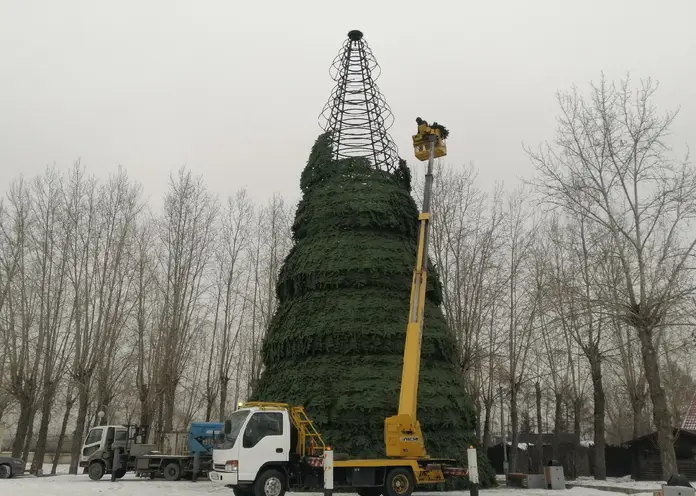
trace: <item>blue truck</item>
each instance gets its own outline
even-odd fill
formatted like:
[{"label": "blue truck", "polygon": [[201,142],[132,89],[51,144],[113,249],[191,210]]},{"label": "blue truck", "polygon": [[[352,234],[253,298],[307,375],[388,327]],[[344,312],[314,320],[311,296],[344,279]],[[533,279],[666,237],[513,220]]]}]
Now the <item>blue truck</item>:
[{"label": "blue truck", "polygon": [[212,469],[212,450],[215,439],[223,430],[225,424],[209,422],[193,422],[190,426],[186,436],[186,442],[183,449],[174,449],[166,453],[158,450],[156,444],[147,444],[148,427],[135,425],[114,425],[94,426],[89,432],[82,447],[80,465],[93,481],[101,480],[105,475],[110,475],[112,481],[120,479],[128,472],[135,472],[137,477],[149,476],[151,478],[162,477],[170,481],[185,479],[195,480],[199,477],[207,477],[207,473]]}]

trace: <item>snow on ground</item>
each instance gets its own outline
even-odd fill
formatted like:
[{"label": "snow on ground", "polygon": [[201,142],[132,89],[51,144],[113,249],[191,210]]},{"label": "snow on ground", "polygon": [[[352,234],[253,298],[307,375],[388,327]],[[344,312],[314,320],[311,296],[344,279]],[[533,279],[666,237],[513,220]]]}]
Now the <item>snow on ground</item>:
[{"label": "snow on ground", "polygon": [[[122,480],[112,483],[107,475],[102,481],[91,481],[86,474],[67,475],[67,466],[60,465],[57,470],[58,476],[37,477],[26,475],[7,480],[0,481],[0,495],[16,496],[97,496],[101,495],[112,496],[171,496],[234,495],[230,489],[211,484],[207,479],[201,479],[195,483],[188,481],[171,482],[160,480],[136,479],[133,474],[128,474]],[[595,489],[591,487],[575,487],[566,490],[518,489],[500,487],[493,489],[479,491],[484,496],[501,496],[513,494],[517,496],[609,496],[621,494]],[[423,492],[417,496],[469,496],[469,492],[453,492],[443,493]],[[659,487],[659,483],[632,483],[637,484],[645,484],[646,491],[641,496],[651,496],[653,487]],[[600,485],[607,485],[609,481],[586,480],[585,486],[591,486],[590,482]],[[297,493],[289,496],[323,496],[322,493]],[[623,479],[611,480],[611,485],[627,486]]]},{"label": "snow on ground", "polygon": [[[63,475],[59,476],[39,478],[26,476],[0,481],[0,494],[28,496],[94,496],[98,495],[119,496],[172,496],[233,495],[232,491],[228,488],[216,486],[205,479],[195,483],[188,481],[169,482],[160,480],[138,479],[127,476],[118,482],[112,483],[107,479],[100,481],[92,481],[85,475]],[[608,496],[620,494],[584,487],[577,487],[566,490],[518,489],[499,488],[481,491],[481,495],[500,496],[514,494],[521,496]],[[416,493],[420,496],[469,496],[469,492],[429,493]],[[322,496],[322,493],[298,493],[292,496]]]},{"label": "snow on ground", "polygon": [[607,477],[606,481],[599,480],[589,477],[580,477],[573,481],[568,481],[568,484],[581,485],[586,487],[599,486],[618,486],[629,489],[640,490],[647,492],[659,491],[665,482],[661,481],[638,481],[632,480],[630,476],[625,476],[627,477],[617,478]]},{"label": "snow on ground", "polygon": [[0,481],[0,494],[10,496],[95,496],[99,495],[118,496],[187,496],[211,494],[234,495],[230,489],[223,487],[215,487],[205,479],[195,483],[188,481],[169,482],[160,480],[137,479],[131,474],[118,481],[113,483],[106,477],[100,481],[91,481],[87,475],[60,475],[52,477],[43,477],[39,478],[27,475]]},{"label": "snow on ground", "polygon": [[[68,465],[57,465],[57,476],[35,477],[27,474],[13,479],[0,481],[0,495],[37,496],[95,496],[99,495],[116,496],[160,496],[233,495],[231,489],[211,484],[207,479],[200,479],[195,483],[188,481],[169,482],[162,480],[136,479],[133,474],[128,474],[121,480],[111,484],[108,474],[102,481],[91,481],[86,474],[68,475]],[[592,478],[582,477],[566,483],[576,486],[565,490],[521,489],[501,487],[479,491],[484,496],[501,496],[513,494],[517,496],[607,496],[618,495],[622,493],[596,489],[591,486],[612,486],[642,491],[632,496],[652,496],[652,492],[661,488],[662,482],[635,482],[628,477],[622,478],[609,478],[605,481],[598,481]],[[417,496],[469,496],[469,492],[450,492],[446,493],[424,492]],[[289,496],[323,496],[323,493],[297,493]],[[44,465],[44,473],[50,473],[51,465]],[[504,485],[504,478],[500,475],[498,483]]]}]

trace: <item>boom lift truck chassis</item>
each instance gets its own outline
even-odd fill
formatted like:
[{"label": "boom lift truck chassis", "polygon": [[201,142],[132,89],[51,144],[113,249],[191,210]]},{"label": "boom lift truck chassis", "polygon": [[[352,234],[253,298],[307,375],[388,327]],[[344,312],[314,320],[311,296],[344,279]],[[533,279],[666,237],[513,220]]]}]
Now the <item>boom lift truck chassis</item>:
[{"label": "boom lift truck chassis", "polygon": [[156,445],[146,443],[149,427],[136,425],[108,425],[92,427],[82,447],[79,465],[85,469],[91,479],[96,481],[109,474],[112,481],[123,478],[127,472],[134,471],[137,476],[149,475],[151,479],[160,476],[171,481],[176,481],[186,477],[196,480],[199,476],[206,476],[212,468],[212,444],[223,428],[224,424],[209,422],[194,422],[190,424],[183,452],[165,453],[158,451]]},{"label": "boom lift truck chassis", "polygon": [[[416,417],[423,321],[427,278],[427,251],[434,158],[446,155],[446,129],[434,123],[432,127],[418,117],[418,133],[412,137],[415,155],[421,161],[428,160],[423,208],[419,216],[418,248],[411,289],[409,316],[406,334],[398,414],[385,419],[384,432],[386,459],[354,459],[331,451],[302,407],[283,403],[249,402],[242,404],[225,423],[224,433],[213,450],[213,470],[208,475],[211,481],[231,487],[236,496],[282,496],[289,490],[323,488],[324,470],[332,472],[330,490],[335,488],[356,489],[360,496],[410,496],[417,484],[437,484],[450,477],[467,475],[467,470],[451,466],[454,460],[431,458],[426,452],[420,425]],[[334,462],[324,464],[325,458]]]}]

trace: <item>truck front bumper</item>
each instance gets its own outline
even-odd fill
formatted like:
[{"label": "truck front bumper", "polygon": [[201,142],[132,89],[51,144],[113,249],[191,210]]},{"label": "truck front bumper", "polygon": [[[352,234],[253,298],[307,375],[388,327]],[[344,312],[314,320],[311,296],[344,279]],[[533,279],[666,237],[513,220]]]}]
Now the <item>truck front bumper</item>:
[{"label": "truck front bumper", "polygon": [[236,485],[238,482],[238,473],[214,471],[215,470],[208,472],[208,477],[210,481],[218,484],[225,485]]}]

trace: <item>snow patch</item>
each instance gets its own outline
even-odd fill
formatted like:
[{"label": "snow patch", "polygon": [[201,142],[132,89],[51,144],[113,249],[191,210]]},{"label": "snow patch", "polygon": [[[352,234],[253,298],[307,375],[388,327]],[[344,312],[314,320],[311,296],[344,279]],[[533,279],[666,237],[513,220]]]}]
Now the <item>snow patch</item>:
[{"label": "snow patch", "polygon": [[605,480],[597,480],[592,477],[579,477],[574,481],[568,481],[569,484],[581,485],[585,487],[602,486],[618,487],[637,490],[643,490],[647,493],[660,490],[665,481],[634,481],[630,475],[623,477],[609,477]]},{"label": "snow patch", "polygon": [[[85,473],[77,475],[61,475],[41,477],[26,475],[7,480],[0,481],[0,494],[16,494],[24,496],[93,496],[106,493],[110,496],[169,496],[234,495],[230,489],[213,484],[206,479],[200,479],[195,483],[188,481],[169,482],[164,480],[136,479],[133,474],[128,474],[122,480],[111,483],[108,476],[100,481],[91,481]],[[631,496],[652,496],[652,490],[660,488],[660,482],[637,482],[624,478],[610,478],[606,481],[596,481],[591,478],[581,478],[576,481],[567,482],[581,485],[565,490],[527,489],[506,488],[503,484],[499,488],[481,490],[481,495],[506,496],[516,492],[520,496],[605,496],[618,495],[623,493],[599,490],[592,487],[614,485],[622,487],[630,487],[646,490]],[[453,492],[419,492],[414,496],[469,496],[469,491],[455,491]],[[288,496],[323,496],[323,493],[288,493]],[[59,465],[58,470],[59,474],[66,474],[68,465]]]},{"label": "snow patch", "polygon": [[[525,451],[529,449],[529,447],[533,447],[535,445],[532,443],[518,443],[518,449],[524,450]],[[512,444],[509,440],[507,443],[508,446],[512,446]]]}]

